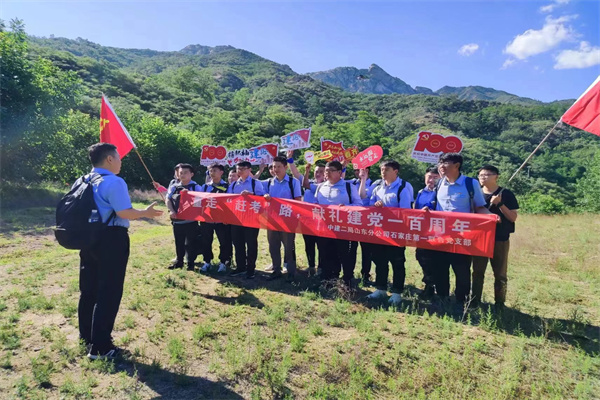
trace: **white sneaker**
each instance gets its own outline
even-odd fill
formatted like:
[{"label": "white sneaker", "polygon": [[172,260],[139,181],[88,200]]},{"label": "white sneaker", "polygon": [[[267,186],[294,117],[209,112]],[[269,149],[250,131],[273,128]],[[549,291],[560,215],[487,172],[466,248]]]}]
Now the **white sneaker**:
[{"label": "white sneaker", "polygon": [[287,273],[288,269],[287,271],[287,263],[284,262],[283,268],[282,269],[282,273]]},{"label": "white sneaker", "polygon": [[402,299],[401,295],[397,293],[393,293],[389,299],[388,302],[390,305],[397,305],[401,304]]},{"label": "white sneaker", "polygon": [[273,264],[272,264],[268,266],[263,270],[269,272],[274,270]]},{"label": "white sneaker", "polygon": [[210,268],[211,265],[208,263],[204,263],[204,265],[200,268],[200,272],[208,272]]},{"label": "white sneaker", "polygon": [[227,268],[225,264],[220,262],[219,267],[217,272],[219,273],[223,273],[227,271]]},{"label": "white sneaker", "polygon": [[374,291],[374,292],[367,296],[368,299],[373,299],[371,300],[386,298],[387,296],[387,292],[383,290],[378,290],[380,289]]}]

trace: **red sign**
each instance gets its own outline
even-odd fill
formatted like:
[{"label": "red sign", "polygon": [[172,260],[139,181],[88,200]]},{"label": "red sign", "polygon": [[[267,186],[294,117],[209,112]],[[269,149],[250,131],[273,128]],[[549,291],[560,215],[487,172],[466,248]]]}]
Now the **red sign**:
[{"label": "red sign", "polygon": [[356,156],[352,161],[354,169],[363,169],[371,166],[378,162],[382,158],[383,154],[383,149],[378,145],[373,145],[363,151]]},{"label": "red sign", "polygon": [[201,159],[201,165],[206,165],[204,166],[210,165],[214,163],[225,164],[227,163],[227,149],[223,146],[219,146],[206,145],[202,146]]},{"label": "red sign", "polygon": [[433,163],[437,163],[439,156],[443,153],[461,153],[463,146],[462,140],[456,136],[444,136],[431,132],[423,131],[418,133],[417,138],[411,157],[419,161]]},{"label": "red sign", "polygon": [[398,246],[409,246],[465,254],[492,257],[495,237],[496,215],[443,212],[381,207],[341,206],[324,206],[298,201],[272,198],[268,201],[261,196],[191,192],[182,192],[177,218],[181,219],[223,223],[288,232],[302,233],[317,236]]},{"label": "red sign", "polygon": [[347,148],[343,148],[343,141],[337,142],[321,138],[321,151],[330,151],[332,155],[327,161],[338,161],[342,162],[345,160],[352,160],[358,153],[358,148],[355,146]]}]

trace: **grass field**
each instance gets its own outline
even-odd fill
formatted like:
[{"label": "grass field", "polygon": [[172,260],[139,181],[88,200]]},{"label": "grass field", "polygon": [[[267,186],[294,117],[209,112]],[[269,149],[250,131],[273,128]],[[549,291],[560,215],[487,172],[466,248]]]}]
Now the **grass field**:
[{"label": "grass field", "polygon": [[[54,208],[36,207],[3,210],[0,232],[0,398],[207,399],[228,398],[417,399],[590,399],[600,397],[600,217],[592,215],[520,216],[511,246],[507,308],[500,317],[486,307],[467,313],[453,306],[445,307],[417,300],[421,274],[412,249],[407,250],[407,287],[401,309],[389,309],[384,304],[366,302],[365,297],[372,289],[361,289],[351,297],[341,292],[315,293],[305,289],[317,282],[303,274],[297,287],[282,282],[266,282],[262,273],[253,281],[165,269],[175,250],[168,221],[135,221],[131,230],[132,248],[121,306],[114,333],[115,342],[132,352],[128,359],[112,362],[86,360],[85,351],[77,342],[78,254],[58,247],[51,234]],[[258,270],[269,264],[264,231],[260,235]],[[492,300],[492,270],[488,271],[483,300]],[[299,268],[307,267],[301,239],[296,240]]]}]

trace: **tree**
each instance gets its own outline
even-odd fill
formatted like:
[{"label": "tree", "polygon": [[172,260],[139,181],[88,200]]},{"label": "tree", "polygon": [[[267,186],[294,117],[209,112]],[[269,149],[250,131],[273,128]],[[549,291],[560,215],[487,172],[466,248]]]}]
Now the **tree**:
[{"label": "tree", "polygon": [[600,151],[597,151],[588,166],[582,178],[577,181],[576,188],[577,199],[576,202],[583,210],[596,213],[600,212],[600,185],[597,183],[600,182]]}]

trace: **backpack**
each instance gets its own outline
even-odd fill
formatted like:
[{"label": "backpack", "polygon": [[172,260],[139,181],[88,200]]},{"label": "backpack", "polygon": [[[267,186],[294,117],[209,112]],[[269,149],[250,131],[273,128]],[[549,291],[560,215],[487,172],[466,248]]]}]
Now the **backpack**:
[{"label": "backpack", "polygon": [[[352,204],[352,199],[351,188],[351,184],[350,182],[346,182],[346,189],[349,200],[349,204]],[[317,199],[320,189],[323,184],[324,183],[322,183],[317,186],[317,188],[314,196],[316,200]]]},{"label": "backpack", "polygon": [[[291,198],[293,201],[294,197],[293,182],[293,178],[289,178],[288,182],[291,195]],[[266,193],[270,194],[270,187],[273,182],[273,181],[275,178],[273,177],[268,180]]]},{"label": "backpack", "polygon": [[[473,182],[474,178],[472,178],[465,176],[465,181],[467,190],[469,194],[470,200],[470,207],[471,213],[475,213],[474,199],[474,189]],[[433,207],[433,211],[434,210],[438,209],[437,208],[438,199],[437,201],[438,190],[443,180],[444,179],[440,179],[435,188],[435,195],[434,200],[432,203]]]},{"label": "backpack", "polygon": [[209,186],[212,187],[210,193],[226,193],[227,191],[228,184],[225,183],[223,187],[224,190],[221,190],[219,186],[216,186],[214,183],[209,185],[208,184],[204,184],[203,191],[206,192]]},{"label": "backpack", "polygon": [[[186,189],[189,191],[193,191],[195,188],[197,184],[192,182],[191,182],[187,185],[183,185],[180,183],[178,183],[173,192],[173,193],[170,198],[171,203],[175,211],[177,212],[179,208],[181,193],[182,190]],[[176,219],[172,219],[172,221],[182,221],[184,220]]]},{"label": "backpack", "polygon": [[117,214],[114,210],[106,222],[103,222],[93,195],[93,184],[108,174],[91,173],[78,179],[73,187],[59,202],[56,209],[56,220],[55,237],[60,245],[66,249],[79,250],[90,249],[97,239],[98,233],[107,227],[109,223]]},{"label": "backpack", "polygon": [[[398,206],[399,208],[400,204],[401,193],[404,189],[406,186],[406,181],[403,179],[401,179],[402,183],[399,186],[397,193],[397,200]],[[377,185],[382,188],[385,184],[385,182],[383,179],[379,179],[374,182],[373,181],[373,185]],[[411,209],[412,207],[412,201],[411,203]]]},{"label": "backpack", "polygon": [[[255,195],[255,190],[256,182],[254,178],[253,179],[252,177],[251,182],[252,193]],[[231,192],[234,193],[235,186],[237,183],[237,181],[236,181],[232,183],[231,189],[232,187]]]}]

